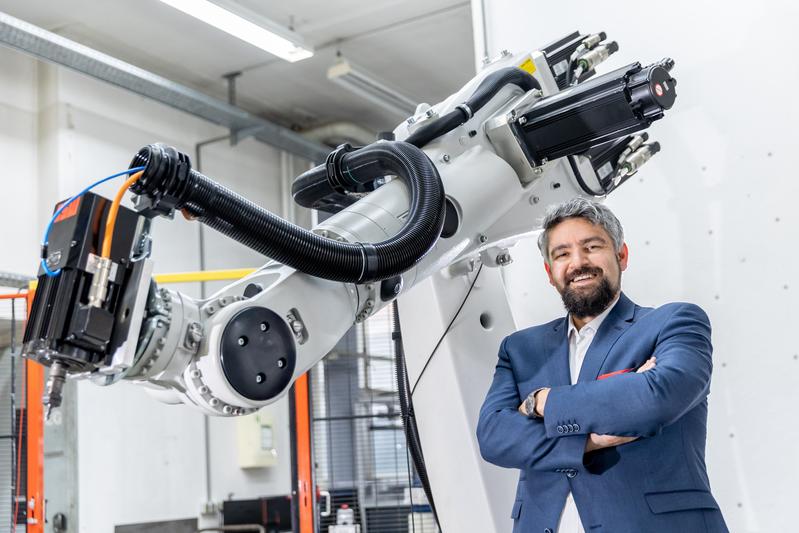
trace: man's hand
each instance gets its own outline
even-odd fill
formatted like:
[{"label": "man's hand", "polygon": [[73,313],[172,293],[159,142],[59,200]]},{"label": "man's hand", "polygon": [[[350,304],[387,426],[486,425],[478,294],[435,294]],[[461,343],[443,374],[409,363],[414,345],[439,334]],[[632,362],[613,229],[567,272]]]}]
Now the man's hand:
[{"label": "man's hand", "polygon": [[[608,435],[602,435],[591,433],[586,442],[585,453],[604,448],[622,445],[636,440],[639,437],[631,437]],[[656,357],[652,356],[640,367],[636,371],[636,373],[643,373],[656,367]]]}]

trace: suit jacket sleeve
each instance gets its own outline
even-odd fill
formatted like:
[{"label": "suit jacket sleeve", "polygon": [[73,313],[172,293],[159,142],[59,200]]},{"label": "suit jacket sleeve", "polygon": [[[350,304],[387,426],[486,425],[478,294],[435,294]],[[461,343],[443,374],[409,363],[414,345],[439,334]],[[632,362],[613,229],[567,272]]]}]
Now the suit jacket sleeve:
[{"label": "suit jacket sleeve", "polygon": [[547,435],[551,437],[592,433],[626,436],[649,436],[659,433],[662,428],[674,422],[706,398],[709,389],[712,367],[711,329],[708,317],[699,307],[692,304],[673,304],[674,310],[664,322],[658,337],[654,354],[657,358],[655,369],[641,373],[629,373],[598,381],[582,382],[572,386],[555,387],[550,390],[544,412]]},{"label": "suit jacket sleeve", "polygon": [[500,346],[498,361],[491,386],[481,409],[477,429],[477,437],[482,457],[487,461],[502,467],[524,469],[552,471],[560,469],[581,467],[586,440],[585,436],[576,435],[570,438],[554,439],[548,438],[543,419],[530,419],[518,412],[518,408],[522,401],[517,390],[516,381],[506,349],[507,337]]}]

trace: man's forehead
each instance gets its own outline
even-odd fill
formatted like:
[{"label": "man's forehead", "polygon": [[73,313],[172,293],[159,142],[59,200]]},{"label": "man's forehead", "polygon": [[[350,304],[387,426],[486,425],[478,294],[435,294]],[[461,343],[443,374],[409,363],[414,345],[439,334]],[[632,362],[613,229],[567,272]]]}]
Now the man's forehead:
[{"label": "man's forehead", "polygon": [[600,239],[604,241],[609,241],[610,237],[606,230],[600,225],[591,223],[591,222],[581,218],[567,219],[552,228],[549,233],[549,241],[550,249],[560,246],[576,243],[582,243],[589,240]]}]

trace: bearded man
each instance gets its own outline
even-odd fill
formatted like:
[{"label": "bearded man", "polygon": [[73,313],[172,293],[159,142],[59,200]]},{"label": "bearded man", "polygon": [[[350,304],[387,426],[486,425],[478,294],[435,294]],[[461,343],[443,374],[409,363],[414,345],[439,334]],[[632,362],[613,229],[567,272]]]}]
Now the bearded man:
[{"label": "bearded man", "polygon": [[718,505],[711,493],[705,463],[707,404],[712,368],[711,330],[707,315],[693,303],[671,303],[655,309],[637,306],[621,290],[621,274],[628,265],[628,250],[619,221],[607,206],[578,197],[548,210],[538,243],[550,283],[560,292],[568,316],[514,333],[501,342],[494,378],[480,413],[477,436],[483,458],[496,465],[521,470],[512,514],[514,533],[719,533],[728,531]]}]

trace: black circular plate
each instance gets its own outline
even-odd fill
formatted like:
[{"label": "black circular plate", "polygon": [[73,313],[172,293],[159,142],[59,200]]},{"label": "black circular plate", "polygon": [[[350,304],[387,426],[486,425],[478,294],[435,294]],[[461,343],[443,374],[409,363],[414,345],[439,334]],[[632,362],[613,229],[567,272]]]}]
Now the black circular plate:
[{"label": "black circular plate", "polygon": [[221,363],[226,378],[233,388],[244,397],[256,401],[263,401],[273,398],[282,392],[291,380],[296,362],[296,351],[294,337],[285,321],[274,311],[261,307],[250,307],[236,314],[226,327],[223,333],[221,345]]}]

